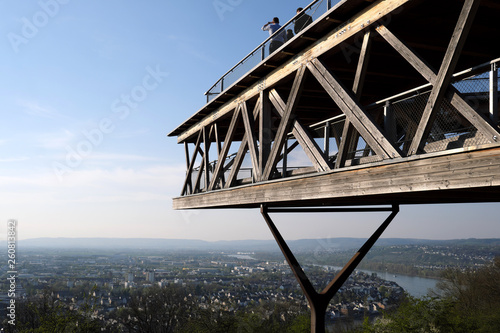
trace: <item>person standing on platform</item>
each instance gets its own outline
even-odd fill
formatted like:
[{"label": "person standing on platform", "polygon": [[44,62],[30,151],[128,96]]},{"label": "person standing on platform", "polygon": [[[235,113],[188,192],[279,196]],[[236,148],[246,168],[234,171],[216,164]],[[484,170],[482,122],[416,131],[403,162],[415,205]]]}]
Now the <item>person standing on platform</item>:
[{"label": "person standing on platform", "polygon": [[[295,34],[297,34],[306,27],[313,21],[311,16],[304,13],[303,13],[295,20],[294,25],[294,30]],[[303,8],[298,7],[296,13],[298,14],[303,11]]]},{"label": "person standing on platform", "polygon": [[284,31],[282,31],[276,35],[273,34],[282,27],[279,23],[279,18],[275,17],[274,16],[273,21],[272,21],[265,24],[262,28],[263,31],[269,31],[270,36],[273,36],[270,41],[269,50],[269,54],[271,54],[276,50],[282,45],[283,45],[286,39],[286,36]]}]

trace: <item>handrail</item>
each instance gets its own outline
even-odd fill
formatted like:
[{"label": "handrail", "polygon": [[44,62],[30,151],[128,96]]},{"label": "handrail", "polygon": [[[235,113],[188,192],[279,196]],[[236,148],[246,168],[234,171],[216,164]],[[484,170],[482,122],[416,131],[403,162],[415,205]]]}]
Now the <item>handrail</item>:
[{"label": "handrail", "polygon": [[[469,76],[474,76],[480,71],[489,66],[500,63],[500,58],[498,58],[493,60],[465,70],[456,73],[452,75],[453,80],[457,81],[465,78]],[[429,83],[423,85],[406,91],[398,94],[378,101],[366,106],[366,109],[370,109],[384,104],[389,101],[409,95],[413,93],[417,93],[424,89],[430,88],[432,85]]]},{"label": "handrail", "polygon": [[[263,49],[266,45],[273,37],[282,32],[292,23],[299,17],[307,11],[311,9],[315,4],[323,2],[323,0],[314,0],[306,7],[299,13],[294,16],[288,21],[284,24],[272,35],[267,38],[260,44],[255,48],[241,60],[218,79],[218,80],[203,94],[207,96],[207,103],[209,96],[214,95],[218,95],[224,91],[223,87],[221,85],[221,91],[214,93],[210,91],[216,87],[216,86],[223,83],[224,79],[236,69],[242,65],[245,61],[254,56],[257,51],[261,50],[262,54],[262,60],[268,57],[264,57]],[[327,2],[327,11],[331,6],[331,1],[329,0]]]},{"label": "handrail", "polygon": [[[409,98],[428,90],[432,85],[429,83],[422,85],[397,94],[372,103],[364,107],[368,110],[385,105],[386,102],[390,102],[399,99]],[[500,62],[500,57],[493,60],[464,70],[456,73],[452,75],[453,80],[457,81],[476,75],[483,70],[488,67],[492,65],[498,65]],[[325,124],[329,122],[345,119],[345,114],[341,114],[325,120],[320,121],[309,126],[310,128],[315,129],[321,128]]]}]

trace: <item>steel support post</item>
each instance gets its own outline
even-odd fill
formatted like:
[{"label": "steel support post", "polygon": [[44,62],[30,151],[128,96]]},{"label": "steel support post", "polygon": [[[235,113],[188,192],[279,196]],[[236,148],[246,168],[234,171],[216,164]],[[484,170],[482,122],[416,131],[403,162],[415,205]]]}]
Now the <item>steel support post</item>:
[{"label": "steel support post", "polygon": [[325,124],[324,131],[324,153],[325,157],[328,161],[329,158],[330,144],[330,137],[331,133],[330,129],[330,122],[328,122]]},{"label": "steel support post", "polygon": [[[399,211],[399,205],[394,205],[390,208],[289,208],[269,208],[265,205],[261,205],[261,212],[276,241],[309,303],[311,311],[311,333],[325,333],[325,321],[326,311],[330,301],[382,234],[397,214]],[[313,286],[280,233],[268,213],[331,212],[379,212],[381,211],[392,212],[387,218],[329,284],[328,286],[319,293],[315,290]]]},{"label": "steel support post", "polygon": [[490,118],[493,124],[497,125],[499,120],[498,101],[498,67],[497,63],[492,63],[490,71],[489,90],[490,94],[489,99],[489,106]]},{"label": "steel support post", "polygon": [[283,146],[283,150],[282,169],[282,176],[284,179],[287,175],[287,169],[288,151],[288,139],[285,139],[285,141]]},{"label": "steel support post", "polygon": [[394,112],[390,102],[388,101],[387,100],[384,106],[384,128],[386,133],[388,137],[392,142],[396,142],[397,141],[396,134],[396,123],[394,115]]}]

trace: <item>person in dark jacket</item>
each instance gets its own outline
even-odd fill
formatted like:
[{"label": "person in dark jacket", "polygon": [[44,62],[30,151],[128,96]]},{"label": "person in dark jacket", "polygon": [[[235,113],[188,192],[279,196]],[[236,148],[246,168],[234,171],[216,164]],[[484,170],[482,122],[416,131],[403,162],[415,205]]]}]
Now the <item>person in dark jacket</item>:
[{"label": "person in dark jacket", "polygon": [[[313,22],[312,17],[304,13],[302,13],[296,20],[295,18],[294,27],[295,34],[297,34],[306,27]],[[303,11],[303,8],[298,7],[296,13],[298,14]]]}]

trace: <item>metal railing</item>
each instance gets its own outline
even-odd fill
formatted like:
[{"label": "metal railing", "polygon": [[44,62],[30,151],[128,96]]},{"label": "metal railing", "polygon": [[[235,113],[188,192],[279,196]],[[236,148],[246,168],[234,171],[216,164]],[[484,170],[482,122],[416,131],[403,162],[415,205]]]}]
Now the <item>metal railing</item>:
[{"label": "metal railing", "polygon": [[311,16],[314,21],[329,10],[332,6],[332,3],[335,4],[341,0],[316,0],[313,1],[299,13],[293,17],[271,36],[270,36],[254,49],[246,56],[223,75],[205,92],[207,103],[209,102],[221,93],[228,87],[234,83],[262,61],[266,59],[269,55],[269,47],[272,37],[284,32],[288,37],[285,44],[293,38],[294,24],[299,17],[305,14]]},{"label": "metal railing", "polygon": [[[406,155],[420,121],[432,88],[430,83],[382,100],[365,107],[372,116],[380,115],[379,126],[383,129],[390,140]],[[500,125],[498,110],[498,66],[500,59],[496,59],[492,61],[458,73],[453,76],[452,84],[472,108],[484,117],[489,119],[492,124]],[[490,139],[481,134],[446,98],[437,113],[433,126],[425,143],[424,153],[442,151],[457,148],[478,146],[489,143]],[[340,142],[342,130],[345,120],[345,114],[318,123],[310,127],[319,135],[323,132],[325,133],[323,140],[325,149],[325,155],[333,162],[338,152],[336,143]],[[356,164],[372,162],[375,157],[372,150],[361,137],[357,137],[348,153],[347,159]]]}]

